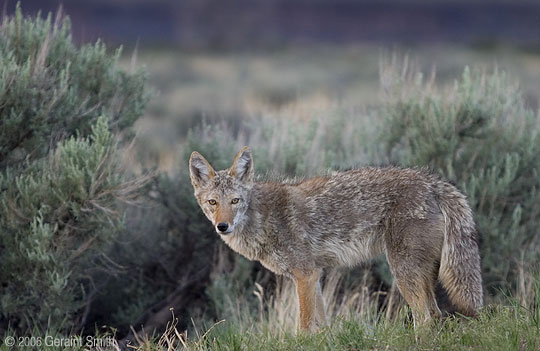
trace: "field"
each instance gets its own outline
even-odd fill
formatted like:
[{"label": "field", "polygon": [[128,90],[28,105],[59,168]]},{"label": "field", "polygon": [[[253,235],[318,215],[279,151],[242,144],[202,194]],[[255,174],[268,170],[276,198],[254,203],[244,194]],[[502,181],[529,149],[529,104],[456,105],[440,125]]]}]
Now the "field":
[{"label": "field", "polygon": [[[477,49],[468,47],[435,45],[414,48],[386,49],[373,45],[344,47],[332,46],[281,49],[266,52],[185,52],[166,49],[136,52],[136,62],[145,66],[156,95],[151,101],[147,113],[136,123],[143,151],[152,153],[152,163],[158,156],[160,169],[171,170],[177,167],[174,163],[174,156],[188,131],[203,120],[209,123],[222,122],[237,126],[239,120],[265,115],[276,115],[305,121],[337,109],[353,111],[365,110],[383,103],[384,93],[380,78],[381,60],[390,60],[397,54],[402,60],[406,57],[413,67],[428,76],[435,72],[437,86],[450,83],[459,78],[466,66],[485,71],[499,70],[508,72],[514,84],[519,82],[525,100],[531,109],[537,110],[540,99],[540,55],[533,51],[522,51],[510,48]],[[128,51],[123,64],[129,68],[133,59]]]},{"label": "field", "polygon": [[[217,149],[228,150],[229,157],[245,143],[255,149],[255,162],[262,172],[275,173],[277,167],[290,175],[301,176],[324,173],[328,168],[345,168],[368,164],[384,164],[392,161],[392,157],[378,141],[389,142],[381,128],[385,122],[384,110],[392,99],[406,101],[428,95],[434,98],[462,81],[465,67],[471,67],[481,82],[495,72],[505,82],[490,92],[498,96],[493,99],[508,99],[515,89],[522,90],[525,107],[536,110],[539,101],[540,55],[508,49],[481,50],[459,47],[420,47],[403,54],[366,46],[362,47],[333,47],[279,50],[275,52],[243,53],[177,53],[165,51],[140,52],[136,60],[147,65],[151,81],[158,92],[146,115],[137,124],[139,140],[149,159],[138,158],[142,163],[159,161],[159,170],[178,175],[187,164],[179,155],[186,155],[193,147],[217,143],[218,149],[211,147],[209,152],[227,167],[227,161]],[[184,345],[191,349],[332,350],[392,349],[537,350],[540,346],[537,299],[538,289],[534,263],[521,266],[525,278],[517,286],[528,286],[527,291],[506,287],[514,297],[507,298],[492,290],[487,295],[488,306],[478,320],[448,319],[428,330],[414,331],[394,287],[387,291],[373,290],[373,284],[360,279],[374,266],[362,267],[344,281],[332,278],[327,280],[327,300],[332,321],[330,328],[312,336],[294,336],[294,289],[279,280],[275,292],[266,296],[254,285],[239,290],[216,275],[210,297],[222,301],[217,325],[195,319],[188,328],[190,337],[185,345],[172,325],[160,339],[142,348],[149,349],[157,345]],[[376,308],[381,294],[395,296],[395,302],[382,297],[384,309]],[[436,154],[432,158],[415,162],[438,166]],[[392,286],[387,270],[381,274],[387,286]],[[498,289],[502,286],[488,279],[488,289]],[[230,268],[217,267],[214,272],[227,272]],[[190,141],[189,131],[198,137]],[[270,131],[268,136],[259,129]]]},{"label": "field", "polygon": [[[8,337],[32,343],[47,336],[111,338],[112,344],[95,349],[119,349],[128,343],[141,350],[254,350],[473,349],[540,350],[540,200],[540,56],[538,52],[494,45],[489,47],[430,45],[388,49],[373,45],[285,46],[273,49],[226,51],[183,51],[166,48],[117,53],[100,43],[80,47],[72,43],[68,22],[24,18],[18,9],[13,17],[5,17],[1,27],[0,64],[0,190],[0,260],[6,268],[0,272],[0,316],[1,350],[9,350]],[[479,231],[486,305],[477,320],[451,316],[429,327],[413,329],[409,311],[401,299],[383,257],[350,270],[328,270],[322,283],[330,325],[313,335],[296,334],[296,299],[292,283],[237,255],[221,242],[195,202],[187,168],[188,156],[196,149],[218,169],[229,167],[236,152],[245,144],[252,148],[258,179],[295,179],[367,165],[425,167],[456,184],[467,195]],[[49,350],[80,349],[85,346],[48,345]]]}]

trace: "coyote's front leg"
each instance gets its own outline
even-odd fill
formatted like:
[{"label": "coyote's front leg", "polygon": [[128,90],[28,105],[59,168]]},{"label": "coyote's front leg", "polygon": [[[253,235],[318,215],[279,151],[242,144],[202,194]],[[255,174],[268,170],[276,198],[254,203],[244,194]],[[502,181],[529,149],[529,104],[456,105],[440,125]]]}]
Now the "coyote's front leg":
[{"label": "coyote's front leg", "polygon": [[313,271],[308,273],[296,271],[292,274],[294,274],[296,285],[299,304],[299,326],[301,330],[307,331],[311,331],[317,327],[317,324],[326,324],[326,320],[324,308],[324,303],[320,289],[319,283],[320,271]]}]

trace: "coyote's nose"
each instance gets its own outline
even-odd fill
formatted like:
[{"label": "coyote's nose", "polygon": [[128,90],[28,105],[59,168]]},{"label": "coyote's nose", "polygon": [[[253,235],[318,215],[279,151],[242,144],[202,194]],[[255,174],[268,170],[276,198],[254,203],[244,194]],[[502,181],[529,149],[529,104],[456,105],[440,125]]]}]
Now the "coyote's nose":
[{"label": "coyote's nose", "polygon": [[220,232],[224,232],[227,231],[227,230],[229,226],[227,223],[222,222],[217,224],[217,228]]}]

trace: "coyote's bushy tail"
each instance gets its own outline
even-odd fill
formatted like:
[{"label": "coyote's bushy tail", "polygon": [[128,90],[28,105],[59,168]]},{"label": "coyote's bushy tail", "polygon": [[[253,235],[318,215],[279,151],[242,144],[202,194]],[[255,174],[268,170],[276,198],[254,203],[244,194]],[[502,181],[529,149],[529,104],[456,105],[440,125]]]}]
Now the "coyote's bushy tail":
[{"label": "coyote's bushy tail", "polygon": [[483,295],[480,260],[476,229],[471,210],[464,195],[450,184],[440,182],[438,187],[439,205],[445,221],[445,233],[439,273],[439,279],[446,290],[451,301],[459,313],[469,316],[475,316],[483,303]]}]

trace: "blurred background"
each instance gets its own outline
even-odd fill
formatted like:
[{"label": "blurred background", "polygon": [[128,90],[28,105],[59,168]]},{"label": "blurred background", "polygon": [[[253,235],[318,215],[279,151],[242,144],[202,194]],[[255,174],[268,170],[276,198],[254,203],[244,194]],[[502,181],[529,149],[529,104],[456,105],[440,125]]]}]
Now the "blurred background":
[{"label": "blurred background", "polygon": [[[119,61],[109,61],[137,78],[141,69],[146,73],[149,97],[145,110],[134,108],[134,139],[120,148],[128,174],[153,176],[142,188],[142,201],[122,207],[121,220],[108,239],[99,242],[99,250],[84,248],[90,270],[66,275],[66,281],[77,282],[82,289],[58,295],[46,301],[61,322],[55,324],[45,315],[32,321],[15,308],[1,319],[0,328],[54,327],[58,330],[93,332],[95,326],[111,326],[120,338],[144,334],[162,330],[175,314],[179,329],[208,326],[224,318],[247,330],[257,323],[274,328],[294,325],[294,288],[256,264],[239,257],[221,243],[195,202],[186,167],[189,154],[197,149],[217,168],[226,168],[242,145],[252,146],[257,173],[263,176],[312,176],[329,170],[369,165],[427,166],[456,183],[469,196],[480,230],[487,302],[498,302],[508,292],[525,304],[534,304],[532,280],[538,270],[540,209],[540,153],[538,115],[540,100],[540,1],[511,0],[488,1],[412,0],[355,1],[351,0],[151,0],[21,0],[23,15],[44,17],[59,10],[70,18],[72,39],[78,48],[102,40],[111,56],[122,45]],[[324,280],[330,315],[374,315],[367,311],[383,311],[389,319],[401,303],[383,258],[351,271],[331,271]],[[40,306],[45,292],[31,293],[19,306]],[[4,13],[12,17],[17,6],[15,0],[3,3]],[[10,306],[28,288],[20,286],[3,306]],[[88,92],[102,98],[104,88],[89,87]],[[77,265],[66,259],[65,273]],[[120,93],[111,94],[113,108]],[[92,79],[92,68],[81,83]],[[126,93],[126,100],[140,101]]]},{"label": "blurred background", "polygon": [[[152,164],[158,159],[160,169],[172,170],[178,145],[191,125],[201,120],[214,121],[259,114],[266,110],[308,109],[307,114],[330,105],[354,108],[378,103],[380,96],[379,81],[380,57],[396,53],[407,56],[424,72],[436,71],[437,83],[444,83],[459,76],[466,65],[488,69],[496,68],[511,72],[513,79],[520,82],[526,102],[532,109],[537,109],[540,93],[540,3],[526,0],[470,1],[440,0],[393,0],[375,1],[329,0],[306,1],[302,0],[219,1],[209,0],[156,1],[134,0],[102,0],[86,1],[26,0],[22,3],[24,14],[56,12],[60,5],[71,18],[73,38],[78,43],[95,42],[99,37],[111,47],[123,46],[126,67],[131,64],[131,55],[136,52],[136,64],[145,66],[156,94],[143,117],[137,123],[137,130],[146,147],[138,151],[148,153]],[[7,1],[4,7],[10,14],[16,5],[16,1]]]}]

